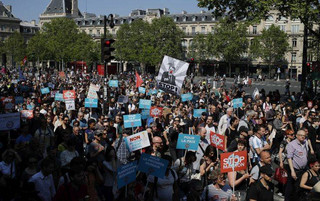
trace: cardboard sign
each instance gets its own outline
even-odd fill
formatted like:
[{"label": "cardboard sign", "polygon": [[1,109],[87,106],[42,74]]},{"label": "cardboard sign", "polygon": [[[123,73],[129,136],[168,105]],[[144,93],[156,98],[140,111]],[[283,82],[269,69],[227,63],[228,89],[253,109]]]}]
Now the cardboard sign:
[{"label": "cardboard sign", "polygon": [[181,98],[182,102],[191,101],[193,98],[193,94],[191,93],[187,93],[185,94],[181,94]]},{"label": "cardboard sign", "polygon": [[202,113],[207,111],[205,110],[207,109],[194,109],[193,111],[193,115],[196,119],[197,118],[201,117]]},{"label": "cardboard sign", "polygon": [[98,95],[97,95],[96,91],[90,90],[88,92],[87,98],[94,99],[98,99]]},{"label": "cardboard sign", "polygon": [[133,161],[133,162],[120,166],[117,170],[117,181],[118,189],[122,188],[122,187],[127,185],[135,181],[136,180],[137,162],[138,161]]},{"label": "cardboard sign", "polygon": [[132,152],[146,147],[150,146],[150,142],[149,137],[147,131],[143,131],[136,134],[129,136],[125,138],[125,142],[130,152]]},{"label": "cardboard sign", "polygon": [[234,99],[232,100],[233,106],[233,108],[239,108],[243,106],[243,98],[236,98],[238,99]]},{"label": "cardboard sign", "polygon": [[144,99],[140,99],[139,102],[139,109],[150,109],[151,107],[151,100]]},{"label": "cardboard sign", "polygon": [[116,102],[123,103],[128,103],[128,99],[129,101],[128,96],[121,95],[118,97],[118,101]]},{"label": "cardboard sign", "polygon": [[108,82],[109,86],[110,87],[118,87],[118,80],[109,80],[109,84]]},{"label": "cardboard sign", "polygon": [[19,104],[24,103],[24,99],[23,96],[16,96],[15,99],[15,104]]},{"label": "cardboard sign", "polygon": [[99,91],[100,87],[99,86],[94,84],[90,84],[89,91],[94,91],[95,92]]},{"label": "cardboard sign", "polygon": [[225,136],[215,133],[211,131],[210,132],[210,144],[215,147],[219,149],[224,151],[225,149]]},{"label": "cardboard sign", "polygon": [[95,99],[85,98],[85,107],[90,108],[97,108],[98,106],[98,99]]},{"label": "cardboard sign", "polygon": [[41,90],[41,94],[46,94],[50,93],[50,91],[49,87],[45,87],[47,88],[42,88]]},{"label": "cardboard sign", "polygon": [[141,118],[142,120],[147,119],[150,115],[150,110],[142,110],[141,113]]},{"label": "cardboard sign", "polygon": [[33,110],[23,110],[19,113],[21,113],[21,118],[30,119],[34,118],[33,117]]},{"label": "cardboard sign", "polygon": [[139,93],[144,94],[146,93],[146,89],[143,87],[139,87],[138,90],[139,88]]},{"label": "cardboard sign", "polygon": [[242,151],[240,152],[234,152],[224,153],[220,154],[221,158],[221,173],[230,172],[235,171],[246,170],[247,166],[247,151]]},{"label": "cardboard sign", "polygon": [[177,143],[177,149],[186,149],[196,151],[198,150],[198,148],[200,140],[200,136],[198,135],[180,134],[179,135]]},{"label": "cardboard sign", "polygon": [[65,100],[66,108],[66,110],[75,110],[75,101],[73,100]]},{"label": "cardboard sign", "polygon": [[148,95],[152,95],[157,94],[158,90],[157,92],[157,89],[150,89],[147,94]]},{"label": "cardboard sign", "polygon": [[55,96],[55,101],[64,101],[63,94],[61,93],[56,93]]},{"label": "cardboard sign", "polygon": [[155,107],[151,107],[150,110],[150,116],[153,117],[158,117],[162,116],[163,112],[163,108],[162,107],[158,107],[154,106]]},{"label": "cardboard sign", "polygon": [[165,174],[169,161],[162,159],[158,157],[152,156],[148,154],[144,153],[142,153],[142,154],[139,161],[138,170],[139,171],[146,173],[148,175],[152,175],[156,177],[163,178],[164,178]]},{"label": "cardboard sign", "polygon": [[134,114],[130,115],[125,115],[123,116],[124,120],[124,127],[127,128],[138,127],[142,125],[141,122],[141,114]]},{"label": "cardboard sign", "polygon": [[313,106],[313,101],[308,101],[307,104],[307,105],[310,110]]},{"label": "cardboard sign", "polygon": [[63,90],[63,99],[66,100],[72,100],[76,98],[76,95],[75,90]]},{"label": "cardboard sign", "polygon": [[16,113],[0,114],[0,130],[2,131],[7,130],[11,130],[20,128],[20,113],[18,112]]}]

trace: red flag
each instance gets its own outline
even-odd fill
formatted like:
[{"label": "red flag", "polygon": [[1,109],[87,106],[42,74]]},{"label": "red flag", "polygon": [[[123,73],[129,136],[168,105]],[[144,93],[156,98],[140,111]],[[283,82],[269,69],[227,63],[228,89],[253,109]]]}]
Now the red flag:
[{"label": "red flag", "polygon": [[143,81],[139,74],[136,72],[136,86],[137,88],[141,86],[143,82]]},{"label": "red flag", "polygon": [[22,61],[22,65],[24,66],[26,64],[27,60],[27,56],[25,56]]}]

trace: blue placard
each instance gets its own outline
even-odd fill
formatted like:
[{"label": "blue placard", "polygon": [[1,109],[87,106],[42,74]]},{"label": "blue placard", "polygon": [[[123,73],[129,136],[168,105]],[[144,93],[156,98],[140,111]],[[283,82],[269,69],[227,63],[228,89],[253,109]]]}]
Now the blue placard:
[{"label": "blue placard", "polygon": [[191,101],[193,98],[193,94],[191,93],[187,93],[185,94],[181,94],[181,98],[182,102]]},{"label": "blue placard", "polygon": [[200,140],[200,136],[198,135],[180,134],[179,135],[177,143],[177,149],[186,149],[196,151],[198,150],[198,148]]},{"label": "blue placard", "polygon": [[152,175],[156,177],[163,178],[164,178],[165,174],[169,161],[163,159],[155,156],[152,156],[148,154],[142,153],[142,154],[139,161],[138,170],[139,171],[146,173],[148,175]]},{"label": "blue placard", "polygon": [[90,108],[97,108],[98,106],[98,99],[95,99],[85,98],[85,107]]},{"label": "blue placard", "polygon": [[142,110],[141,113],[141,118],[142,120],[147,119],[150,115],[150,110]]},{"label": "blue placard", "polygon": [[15,99],[15,104],[19,104],[24,103],[24,98],[21,96],[16,96]]},{"label": "blue placard", "polygon": [[50,91],[49,87],[45,87],[47,88],[42,88],[41,90],[41,94],[46,94],[50,93]]},{"label": "blue placard", "polygon": [[125,165],[120,166],[117,170],[117,179],[118,189],[122,188],[122,187],[127,185],[135,181],[136,179],[137,161],[134,161]]},{"label": "blue placard", "polygon": [[55,101],[64,101],[63,96],[63,94],[61,93],[56,93],[55,96]]},{"label": "blue placard", "polygon": [[109,80],[109,87],[118,87],[118,80]]},{"label": "blue placard", "polygon": [[234,99],[232,100],[233,106],[233,108],[238,108],[243,106],[243,98],[236,98],[238,99]]},{"label": "blue placard", "polygon": [[196,119],[197,118],[201,117],[202,113],[207,111],[205,110],[207,109],[194,109],[193,113],[194,111],[193,115]]},{"label": "blue placard", "polygon": [[158,90],[157,92],[157,89],[151,89],[149,90],[147,95],[152,95],[157,94]]},{"label": "blue placard", "polygon": [[144,99],[140,99],[139,102],[139,109],[150,109],[151,107],[151,100]]},{"label": "blue placard", "polygon": [[139,93],[144,94],[145,94],[146,90],[144,87],[139,87],[138,90],[139,88]]},{"label": "blue placard", "polygon": [[48,87],[52,89],[56,88],[55,87],[55,85],[51,83],[48,83]]},{"label": "blue placard", "polygon": [[122,116],[124,117],[124,127],[126,128],[137,127],[141,126],[141,114],[133,114],[131,115],[126,115]]}]

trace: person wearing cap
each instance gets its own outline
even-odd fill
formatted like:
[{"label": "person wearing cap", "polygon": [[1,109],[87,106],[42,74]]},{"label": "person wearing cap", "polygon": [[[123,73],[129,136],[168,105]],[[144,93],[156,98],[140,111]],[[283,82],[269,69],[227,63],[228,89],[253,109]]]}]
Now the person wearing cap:
[{"label": "person wearing cap", "polygon": [[214,183],[207,185],[204,189],[201,197],[203,201],[210,200],[218,201],[227,200],[236,201],[237,199],[233,194],[232,196],[232,191],[229,185],[227,185],[226,181],[227,175],[223,173],[220,172],[220,169],[216,169],[218,170],[213,170],[209,175],[209,180],[210,180]]},{"label": "person wearing cap", "polygon": [[218,126],[218,133],[222,135],[224,135],[226,130],[230,125],[230,120],[233,114],[233,109],[234,108],[230,107],[227,109],[227,113],[220,118]]},{"label": "person wearing cap", "polygon": [[255,184],[250,186],[249,193],[248,197],[250,201],[273,201],[274,199],[274,185],[272,184],[272,180],[274,173],[274,172],[271,167],[271,165],[264,165],[264,166],[260,168],[260,173],[261,177]]}]

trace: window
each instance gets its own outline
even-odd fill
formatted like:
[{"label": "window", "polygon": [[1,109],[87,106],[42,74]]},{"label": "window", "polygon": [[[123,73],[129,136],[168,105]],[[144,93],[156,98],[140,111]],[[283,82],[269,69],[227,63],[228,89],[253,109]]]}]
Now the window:
[{"label": "window", "polygon": [[182,28],[183,32],[187,33],[186,32],[186,27],[184,27]]},{"label": "window", "polygon": [[189,46],[192,46],[193,40],[190,40],[189,42]]},{"label": "window", "polygon": [[97,35],[100,36],[100,30],[97,30]]},{"label": "window", "polygon": [[197,19],[197,17],[195,15],[192,20],[192,21],[196,21]]},{"label": "window", "polygon": [[265,25],[265,30],[268,30],[269,29],[271,25]]},{"label": "window", "polygon": [[253,34],[257,34],[257,26],[253,26],[253,31],[252,32]]},{"label": "window", "polygon": [[296,62],[296,52],[292,52],[291,58],[291,62]]},{"label": "window", "polygon": [[292,40],[292,47],[297,47],[297,40],[298,39],[294,38]]},{"label": "window", "polygon": [[215,28],[213,27],[211,27],[211,33],[213,34],[215,32]]},{"label": "window", "polygon": [[3,25],[1,25],[1,31],[4,31],[5,30],[5,26]]},{"label": "window", "polygon": [[269,15],[271,16],[268,16],[267,21],[273,21],[274,20],[273,16]]},{"label": "window", "polygon": [[195,34],[196,33],[195,28],[196,27],[192,27],[192,34]]},{"label": "window", "polygon": [[285,26],[286,25],[281,25],[279,26],[280,30],[285,32],[286,31]]},{"label": "window", "polygon": [[299,25],[292,25],[291,28],[291,32],[294,33],[298,33],[299,31]]},{"label": "window", "polygon": [[201,33],[204,34],[205,34],[205,30],[206,32],[205,27],[201,27]]}]

